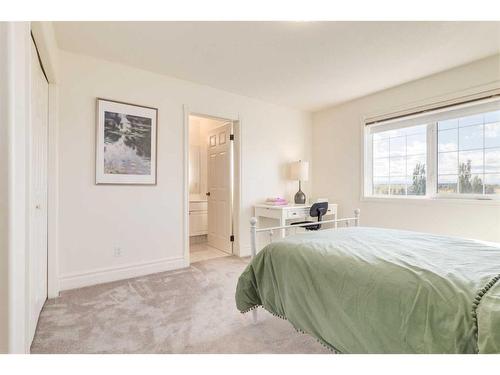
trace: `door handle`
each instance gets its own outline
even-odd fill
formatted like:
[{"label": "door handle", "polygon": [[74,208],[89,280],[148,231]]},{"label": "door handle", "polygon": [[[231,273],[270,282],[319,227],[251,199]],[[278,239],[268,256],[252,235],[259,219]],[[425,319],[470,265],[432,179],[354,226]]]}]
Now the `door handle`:
[{"label": "door handle", "polygon": [[209,191],[208,193],[207,191],[206,196],[210,196],[211,195]]}]

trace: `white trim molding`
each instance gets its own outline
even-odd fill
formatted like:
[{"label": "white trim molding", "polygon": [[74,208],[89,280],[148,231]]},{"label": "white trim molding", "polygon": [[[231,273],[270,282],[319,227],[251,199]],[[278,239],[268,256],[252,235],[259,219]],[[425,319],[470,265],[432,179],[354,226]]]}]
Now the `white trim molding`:
[{"label": "white trim molding", "polygon": [[152,274],[184,268],[185,267],[184,258],[164,258],[158,260],[114,267],[103,268],[92,271],[62,275],[59,279],[59,283],[61,290],[67,290],[105,283],[110,282],[144,276]]},{"label": "white trim molding", "polygon": [[[8,110],[10,98],[10,87],[2,84],[0,87],[0,353],[7,353],[9,349],[8,341],[9,313],[8,309],[9,305],[8,301],[9,295],[8,285],[9,271],[8,267],[9,253],[8,223],[9,219],[9,182],[8,178],[9,170],[9,134],[10,130],[8,125],[9,121],[9,115]],[[0,82],[8,82],[9,76],[8,60],[6,54],[2,53],[0,56]],[[0,23],[0,50],[7,51],[8,41],[8,27],[7,23]]]},{"label": "white trim molding", "polygon": [[7,226],[5,234],[7,250],[7,282],[2,286],[8,288],[7,301],[0,301],[7,314],[8,331],[0,330],[2,348],[7,343],[7,353],[29,353],[27,288],[29,277],[27,270],[28,231],[27,226],[27,144],[30,115],[30,59],[31,53],[30,26],[29,22],[7,22],[1,27],[3,48],[0,61],[1,77],[7,77],[4,88],[4,95],[0,96],[4,110],[2,114],[2,126],[6,126],[8,148],[6,153],[7,159],[5,175],[7,182],[6,196],[1,197],[6,202],[7,218]]}]

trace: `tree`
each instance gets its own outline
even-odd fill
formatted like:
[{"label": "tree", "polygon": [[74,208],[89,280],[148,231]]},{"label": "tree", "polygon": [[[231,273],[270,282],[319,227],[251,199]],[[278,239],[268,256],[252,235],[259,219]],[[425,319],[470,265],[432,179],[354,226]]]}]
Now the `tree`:
[{"label": "tree", "polygon": [[418,162],[415,167],[413,172],[412,179],[412,185],[408,189],[408,194],[417,195],[425,195],[426,191],[426,184],[425,165]]},{"label": "tree", "polygon": [[459,177],[458,175],[459,183],[459,193],[474,193],[483,194],[483,183],[481,178],[477,176],[472,177],[471,168],[471,160],[467,160],[467,163],[461,163],[459,167]]}]

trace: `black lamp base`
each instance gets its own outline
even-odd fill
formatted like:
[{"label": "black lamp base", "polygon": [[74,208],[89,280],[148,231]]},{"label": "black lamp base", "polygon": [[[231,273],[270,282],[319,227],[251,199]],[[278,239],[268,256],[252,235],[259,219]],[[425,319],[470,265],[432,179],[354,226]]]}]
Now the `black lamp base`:
[{"label": "black lamp base", "polygon": [[299,190],[295,195],[294,200],[295,204],[305,204],[306,202],[306,196],[299,188]]}]

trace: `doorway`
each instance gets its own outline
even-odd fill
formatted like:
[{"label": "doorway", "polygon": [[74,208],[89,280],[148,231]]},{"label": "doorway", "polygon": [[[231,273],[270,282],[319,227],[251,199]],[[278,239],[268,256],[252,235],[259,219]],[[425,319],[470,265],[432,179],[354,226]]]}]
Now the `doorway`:
[{"label": "doorway", "polygon": [[234,133],[235,121],[227,119],[198,114],[189,114],[188,119],[188,143],[189,147],[188,158],[188,214],[189,256],[190,264],[210,259],[228,256],[232,255],[234,250],[234,222],[233,218],[234,208],[234,178],[235,174],[234,151]]}]

